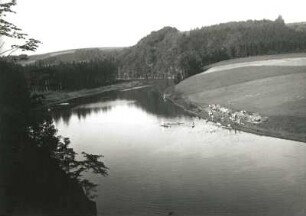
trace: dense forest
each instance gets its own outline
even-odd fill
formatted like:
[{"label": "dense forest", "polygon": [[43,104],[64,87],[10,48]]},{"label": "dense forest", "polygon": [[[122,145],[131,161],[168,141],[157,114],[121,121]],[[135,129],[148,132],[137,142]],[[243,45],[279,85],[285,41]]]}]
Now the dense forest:
[{"label": "dense forest", "polygon": [[101,60],[116,58],[123,48],[113,48],[109,47],[111,48],[88,48],[69,50],[60,51],[51,53],[42,54],[27,56],[29,55],[22,54],[18,56],[11,56],[11,58],[17,61],[21,64],[23,65],[30,64],[35,62],[44,65],[48,64],[49,65],[53,65],[61,63],[82,62],[94,61]]},{"label": "dense forest", "polygon": [[119,57],[120,64],[118,73],[120,78],[130,77],[131,78],[176,78],[181,79],[203,71],[206,65],[223,60],[250,56],[296,52],[302,52],[306,50],[306,29],[301,27],[301,25],[286,25],[281,16],[274,21],[267,20],[255,21],[251,20],[242,22],[233,22],[195,29],[187,32],[181,32],[174,28],[170,27],[166,27],[158,31],[152,33],[141,40],[134,46],[126,49],[122,51]]},{"label": "dense forest", "polygon": [[275,21],[267,20],[250,20],[246,21],[225,23],[196,29],[185,32],[181,32],[175,28],[171,27],[165,27],[158,31],[153,32],[142,39],[134,46],[126,48],[97,48],[65,51],[51,54],[37,55],[29,58],[27,61],[23,55],[20,62],[25,65],[25,72],[29,84],[32,90],[46,91],[51,90],[70,90],[95,87],[110,84],[118,80],[141,79],[174,79],[178,82],[185,78],[203,71],[209,65],[216,62],[229,59],[252,56],[298,52],[302,52],[306,51],[306,29],[304,23],[290,24],[286,24],[280,15]]},{"label": "dense forest", "polygon": [[35,64],[31,64],[27,65],[23,68],[26,78],[30,90],[35,92],[50,91],[71,90],[75,90],[87,88],[92,88],[107,85],[114,83],[117,75],[117,65],[114,59],[106,59],[102,60],[94,60],[83,62],[62,63],[56,64],[48,64],[41,62]]}]

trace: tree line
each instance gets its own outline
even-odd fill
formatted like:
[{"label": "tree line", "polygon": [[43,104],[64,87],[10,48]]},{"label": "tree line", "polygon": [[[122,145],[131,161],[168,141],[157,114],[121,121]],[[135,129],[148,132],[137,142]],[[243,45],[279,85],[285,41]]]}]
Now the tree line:
[{"label": "tree line", "polygon": [[143,38],[134,46],[126,48],[114,49],[89,49],[70,51],[61,55],[52,56],[39,61],[35,64],[26,66],[25,69],[28,83],[33,91],[66,90],[74,90],[84,88],[91,88],[105,85],[113,83],[118,80],[141,79],[174,79],[178,82],[183,79],[203,71],[211,64],[219,61],[237,58],[252,56],[298,52],[302,52],[306,51],[306,28],[299,28],[295,25],[286,25],[281,16],[274,21],[268,20],[251,20],[239,22],[232,22],[216,25],[194,29],[186,32],[181,32],[172,27],[165,27],[158,31],[155,31]]},{"label": "tree line", "polygon": [[123,50],[118,57],[119,61],[119,68],[118,75],[121,77],[138,78],[175,78],[179,80],[203,71],[206,66],[219,61],[236,58],[260,55],[264,55],[297,52],[304,52],[306,49],[306,32],[305,28],[297,28],[286,24],[280,15],[275,21],[267,20],[250,20],[242,22],[233,22],[199,28],[186,32],[181,32],[174,28],[170,27],[166,27],[158,31],[153,32],[139,41],[135,46]]},{"label": "tree line", "polygon": [[0,59],[0,135],[0,180],[1,184],[0,207],[0,215],[23,214],[80,215],[96,215],[96,210],[95,203],[90,200],[94,195],[92,192],[96,185],[86,179],[82,178],[83,173],[90,170],[94,173],[106,176],[109,170],[100,159],[102,155],[97,155],[82,153],[83,159],[76,159],[77,153],[71,148],[69,139],[58,135],[50,114],[47,109],[42,108],[43,101],[41,95],[30,93],[24,75],[24,69],[19,65]]},{"label": "tree line", "polygon": [[[2,57],[6,53],[11,53],[19,49],[30,51],[35,51],[40,41],[30,38],[15,25],[5,20],[6,13],[13,13],[12,7],[16,5],[15,0],[0,4],[0,37],[7,37],[21,40],[20,45],[13,45],[6,50],[1,49],[0,55],[0,177],[0,215],[96,215],[96,205],[91,199],[93,194],[91,193],[96,185],[82,177],[82,173],[90,170],[95,174],[107,175],[108,169],[100,159],[101,155],[82,153],[83,159],[76,159],[77,153],[71,148],[69,139],[58,135],[50,114],[47,109],[42,108],[42,96],[30,92],[25,77],[25,68],[12,62],[6,57]],[[0,49],[4,45],[0,44]]]},{"label": "tree line", "polygon": [[30,90],[35,92],[48,91],[75,90],[87,88],[93,88],[97,87],[111,84],[115,82],[117,71],[117,65],[114,59],[106,59],[102,60],[93,60],[89,61],[79,62],[53,64],[47,64],[40,62],[33,64],[28,65],[23,68]]}]

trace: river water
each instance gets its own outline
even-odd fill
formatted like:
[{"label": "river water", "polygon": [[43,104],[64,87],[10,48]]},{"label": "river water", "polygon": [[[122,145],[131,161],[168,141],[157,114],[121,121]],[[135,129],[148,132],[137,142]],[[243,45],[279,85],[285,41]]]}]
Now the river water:
[{"label": "river water", "polygon": [[[303,143],[256,135],[224,129],[214,124],[189,115],[169,102],[165,102],[158,91],[154,87],[110,93],[87,99],[80,100],[71,107],[59,110],[54,113],[55,124],[61,135],[69,137],[76,152],[85,152],[104,155],[103,160],[110,169],[108,177],[102,177],[87,173],[86,177],[98,184],[96,202],[99,215],[206,215],[261,216],[265,215],[274,216],[291,216],[306,215],[306,145]],[[161,127],[166,123],[181,123],[170,127]]]}]

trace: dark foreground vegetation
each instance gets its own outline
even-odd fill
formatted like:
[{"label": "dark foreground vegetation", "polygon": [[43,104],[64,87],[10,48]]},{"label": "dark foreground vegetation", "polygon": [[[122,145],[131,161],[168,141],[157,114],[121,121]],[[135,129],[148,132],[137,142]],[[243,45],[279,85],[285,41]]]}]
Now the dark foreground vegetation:
[{"label": "dark foreground vegetation", "polygon": [[1,70],[0,77],[0,179],[0,215],[96,215],[96,207],[94,202],[89,199],[94,197],[93,190],[96,185],[82,177],[82,173],[90,170],[98,174],[107,175],[107,167],[100,160],[101,155],[94,155],[83,153],[83,159],[79,160],[76,159],[76,154],[69,145],[69,139],[58,136],[49,113],[43,109],[38,109],[41,105],[42,101],[39,95],[29,95],[28,88],[23,73],[23,67],[1,60],[0,65]]},{"label": "dark foreground vegetation", "polygon": [[[91,200],[94,196],[93,191],[96,185],[82,176],[83,172],[91,171],[106,177],[108,169],[100,159],[103,155],[94,155],[83,152],[81,157],[77,157],[77,153],[69,146],[70,142],[68,138],[64,138],[58,135],[48,110],[43,108],[43,97],[33,93],[33,89],[29,92],[30,83],[27,78],[31,75],[26,68],[11,62],[11,57],[3,57],[3,55],[11,54],[17,50],[30,51],[35,51],[41,41],[31,38],[14,24],[5,20],[7,13],[13,13],[12,7],[16,5],[15,0],[0,4],[0,37],[13,38],[21,43],[11,45],[10,49],[2,50],[4,43],[0,44],[0,215],[96,215],[96,204]],[[45,74],[40,72],[39,78],[43,78]],[[68,87],[74,88],[75,82]],[[41,66],[41,70],[46,69]],[[31,77],[31,81],[36,80]]]}]

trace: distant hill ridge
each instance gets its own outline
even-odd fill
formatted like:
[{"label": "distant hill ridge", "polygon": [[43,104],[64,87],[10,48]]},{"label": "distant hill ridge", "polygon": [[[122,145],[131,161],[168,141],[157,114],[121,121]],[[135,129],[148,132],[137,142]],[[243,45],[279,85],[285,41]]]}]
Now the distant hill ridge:
[{"label": "distant hill ridge", "polygon": [[40,55],[30,56],[28,60],[21,62],[26,63],[31,63],[39,61],[49,64],[57,64],[61,62],[84,61],[96,60],[108,58],[115,58],[118,63],[118,77],[122,79],[137,78],[176,78],[178,81],[184,78],[203,71],[207,65],[223,60],[252,56],[265,55],[284,53],[302,52],[306,51],[306,22],[286,24],[280,15],[275,21],[267,20],[250,20],[246,21],[225,23],[199,28],[184,32],[181,32],[175,28],[171,27],[165,27],[148,35],[143,38],[134,46],[125,48],[97,48],[70,50]]},{"label": "distant hill ridge", "polygon": [[98,59],[103,59],[109,56],[111,56],[124,48],[118,47],[101,47],[99,48],[87,48],[77,49],[65,50],[47,53],[41,54],[31,55],[27,57],[23,55],[19,56],[23,59],[19,59],[19,63],[24,65],[26,64],[30,64],[39,62],[47,64],[58,64],[62,62],[76,62],[93,60]]}]

